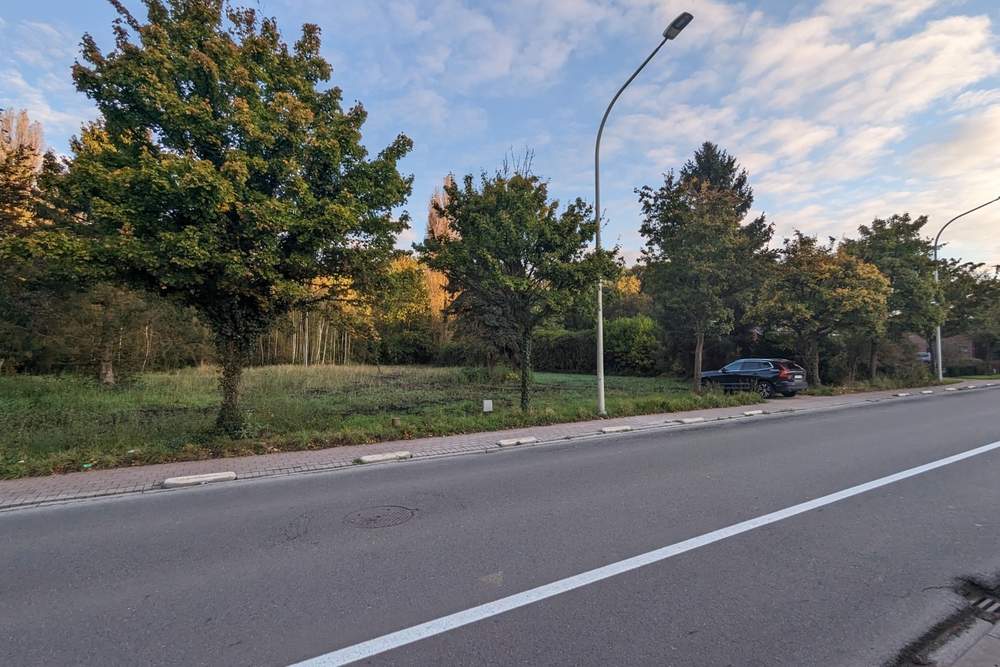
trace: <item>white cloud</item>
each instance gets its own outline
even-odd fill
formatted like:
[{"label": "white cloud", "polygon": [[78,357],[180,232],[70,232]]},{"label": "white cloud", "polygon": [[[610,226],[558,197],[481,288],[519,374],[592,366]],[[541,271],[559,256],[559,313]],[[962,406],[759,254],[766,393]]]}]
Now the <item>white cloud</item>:
[{"label": "white cloud", "polygon": [[[797,227],[815,234],[840,236],[877,217],[907,210],[939,217],[956,208],[956,201],[985,200],[1000,181],[1000,154],[990,148],[1000,142],[1000,90],[986,87],[1000,71],[997,36],[988,17],[954,15],[939,19],[941,2],[930,0],[862,0],[850,3],[831,0],[783,24],[753,14],[729,18],[752,25],[754,29],[732,36],[727,47],[708,52],[696,75],[675,82],[668,73],[657,84],[643,83],[639,100],[615,122],[609,142],[616,155],[642,155],[661,170],[679,166],[703,139],[716,141],[736,155],[750,169],[758,203],[765,202],[782,235]],[[940,113],[965,113],[949,135],[913,153],[913,145],[927,144],[940,130]],[[704,100],[725,89],[727,78],[735,84],[734,91],[713,104]],[[971,222],[961,233],[973,235],[984,231]],[[703,72],[728,73],[706,81]],[[955,248],[963,239],[956,233]]]},{"label": "white cloud", "polygon": [[32,120],[40,122],[49,137],[66,137],[76,132],[82,123],[94,116],[93,108],[82,95],[76,92],[71,80],[70,69],[76,52],[77,36],[50,23],[39,21],[21,21],[15,26],[0,22],[0,39],[9,47],[0,53],[0,107],[25,108]]},{"label": "white cloud", "polygon": [[847,3],[843,0],[825,0],[819,8],[819,12],[831,17],[838,27],[846,28],[856,32],[862,30],[869,30],[880,36],[887,35],[899,27],[910,23],[933,7],[942,3],[937,0],[851,0]]},{"label": "white cloud", "polygon": [[960,178],[972,174],[991,173],[995,176],[996,189],[1000,195],[1000,152],[993,147],[1000,146],[1000,104],[996,104],[962,119],[951,128],[947,137],[924,145],[914,153],[915,171],[924,177],[937,179],[944,178]]},{"label": "white cloud", "polygon": [[480,107],[450,100],[430,89],[416,89],[405,94],[390,105],[392,113],[410,118],[413,126],[427,128],[436,133],[446,133],[452,138],[463,135],[467,135],[483,131],[488,126],[488,118],[485,110]]},{"label": "white cloud", "polygon": [[1000,89],[991,89],[987,90],[976,90],[966,91],[957,97],[951,107],[952,110],[959,111],[963,111],[980,107],[993,105],[1000,103]]}]

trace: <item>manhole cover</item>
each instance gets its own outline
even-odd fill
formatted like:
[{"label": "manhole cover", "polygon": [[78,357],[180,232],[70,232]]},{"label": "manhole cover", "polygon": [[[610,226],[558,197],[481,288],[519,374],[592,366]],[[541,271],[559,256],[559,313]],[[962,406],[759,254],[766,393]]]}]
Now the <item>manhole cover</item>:
[{"label": "manhole cover", "polygon": [[399,525],[411,519],[414,515],[414,510],[400,506],[382,506],[358,510],[345,516],[344,521],[348,524],[363,528],[384,528]]}]

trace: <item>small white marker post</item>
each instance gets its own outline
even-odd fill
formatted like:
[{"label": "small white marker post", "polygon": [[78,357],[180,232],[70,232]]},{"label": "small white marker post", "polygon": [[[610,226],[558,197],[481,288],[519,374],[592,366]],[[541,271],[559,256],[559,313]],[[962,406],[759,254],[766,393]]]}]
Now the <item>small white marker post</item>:
[{"label": "small white marker post", "polygon": [[493,413],[493,403],[492,399],[484,399],[482,403],[482,409],[483,413]]}]

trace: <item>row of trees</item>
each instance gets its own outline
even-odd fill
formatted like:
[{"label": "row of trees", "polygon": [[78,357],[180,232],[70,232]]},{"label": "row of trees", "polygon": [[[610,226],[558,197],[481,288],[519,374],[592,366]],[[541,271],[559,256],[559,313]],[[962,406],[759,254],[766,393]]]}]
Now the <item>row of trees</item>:
[{"label": "row of trees", "polygon": [[646,248],[640,265],[624,271],[617,249],[598,253],[589,249],[595,229],[592,209],[579,198],[563,208],[549,197],[546,181],[531,173],[530,154],[492,173],[449,180],[431,205],[428,233],[412,255],[393,248],[409,217],[394,214],[410,194],[411,180],[396,168],[412,144],[403,134],[373,158],[360,142],[365,109],[342,107],[340,89],[324,87],[332,71],[320,54],[319,29],[306,24],[294,46],[283,42],[274,21],[214,0],[149,0],[147,21],[142,23],[116,2],[115,49],[104,54],[87,35],[73,81],[96,105],[101,118],[83,128],[68,158],[40,154],[41,134],[24,116],[4,115],[0,176],[0,363],[31,371],[54,371],[86,364],[110,385],[121,365],[141,371],[213,360],[222,367],[219,427],[235,437],[243,433],[238,388],[247,364],[381,362],[514,363],[520,371],[522,407],[528,408],[533,363],[586,372],[593,365],[594,283],[607,279],[609,366],[619,372],[685,372],[697,381],[704,359],[751,353],[793,355],[809,364],[814,382],[831,370],[831,349],[841,354],[852,377],[863,363],[872,376],[905,334],[925,334],[942,320],[998,342],[998,284],[974,264],[945,263],[943,292],[934,285],[924,218],[896,216],[861,227],[857,238],[836,244],[798,233],[773,250],[773,226],[762,216],[747,220],[754,198],[747,172],[726,151],[706,142],[679,171],[666,173],[663,185],[638,189]]}]

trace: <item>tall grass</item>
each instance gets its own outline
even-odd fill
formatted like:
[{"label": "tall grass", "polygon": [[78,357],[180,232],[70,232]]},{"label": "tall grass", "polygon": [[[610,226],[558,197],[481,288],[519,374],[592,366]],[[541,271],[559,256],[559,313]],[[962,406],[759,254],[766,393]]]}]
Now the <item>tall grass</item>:
[{"label": "tall grass", "polygon": [[[530,412],[519,411],[517,379],[506,371],[490,372],[482,369],[349,366],[276,366],[250,369],[245,374],[243,406],[247,413],[247,437],[236,441],[215,433],[214,420],[218,402],[216,370],[212,368],[193,368],[173,372],[145,374],[120,387],[107,389],[79,376],[46,377],[28,376],[0,377],[0,477],[7,478],[108,467],[315,448],[572,421],[596,417],[594,380],[591,376],[537,373]],[[607,381],[608,414],[618,416],[745,404],[755,400],[753,396],[710,393],[695,395],[676,379],[609,377]],[[494,413],[482,414],[482,399],[493,399]]]}]

